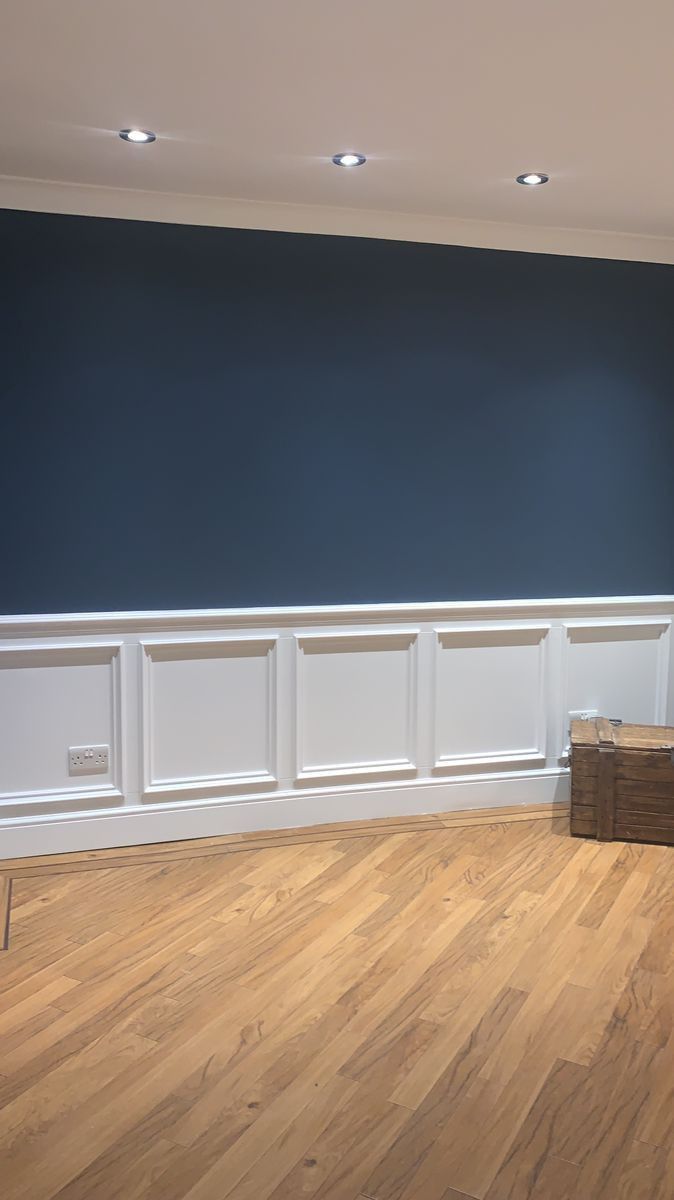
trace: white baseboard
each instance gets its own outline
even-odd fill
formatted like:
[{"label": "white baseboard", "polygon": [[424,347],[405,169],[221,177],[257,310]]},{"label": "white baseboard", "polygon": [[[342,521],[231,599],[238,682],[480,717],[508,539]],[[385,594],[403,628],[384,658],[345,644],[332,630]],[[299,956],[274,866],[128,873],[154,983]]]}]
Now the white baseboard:
[{"label": "white baseboard", "polygon": [[[674,597],[638,597],[378,605],[0,617],[0,859],[214,835],[504,805],[545,803],[564,797],[568,711],[586,708],[637,723],[674,723],[671,639]],[[68,774],[68,748],[109,745],[109,770],[92,775]]]},{"label": "white baseboard", "polygon": [[156,805],[139,805],[96,811],[49,815],[38,818],[20,817],[0,822],[3,858],[16,858],[79,851],[270,830],[298,828],[341,821],[353,821],[521,805],[522,809],[569,800],[568,770],[552,769],[533,773],[514,772],[493,777],[477,776],[432,782],[333,791],[326,789],[233,801],[222,798],[206,801]]}]

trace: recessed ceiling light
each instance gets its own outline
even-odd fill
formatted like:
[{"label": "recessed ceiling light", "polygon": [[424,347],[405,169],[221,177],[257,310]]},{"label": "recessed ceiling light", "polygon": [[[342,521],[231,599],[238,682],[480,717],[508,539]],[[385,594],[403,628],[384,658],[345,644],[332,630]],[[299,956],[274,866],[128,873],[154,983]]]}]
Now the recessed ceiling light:
[{"label": "recessed ceiling light", "polygon": [[547,183],[549,179],[548,174],[533,172],[517,175],[516,182],[526,186],[538,186]]},{"label": "recessed ceiling light", "polygon": [[119,131],[119,137],[125,141],[140,144],[150,143],[156,141],[156,134],[152,131],[134,128],[130,129],[124,129]]},{"label": "recessed ceiling light", "polygon": [[332,162],[336,165],[346,167],[353,167],[362,165],[367,161],[364,155],[352,152],[344,152],[333,155]]}]

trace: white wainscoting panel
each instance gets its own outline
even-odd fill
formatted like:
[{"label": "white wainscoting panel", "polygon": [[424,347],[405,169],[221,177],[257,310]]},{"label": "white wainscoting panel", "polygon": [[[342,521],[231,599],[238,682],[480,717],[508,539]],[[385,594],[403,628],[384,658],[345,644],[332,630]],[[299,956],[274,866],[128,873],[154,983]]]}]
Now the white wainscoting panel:
[{"label": "white wainscoting panel", "polygon": [[298,781],[318,781],[339,777],[386,776],[408,774],[415,771],[416,707],[416,649],[419,630],[372,630],[355,632],[309,633],[297,636],[296,703],[297,763],[296,776]]},{"label": "white wainscoting panel", "polygon": [[586,708],[595,709],[602,715],[634,723],[661,724],[666,722],[670,631],[671,621],[636,617],[624,620],[564,622],[565,640],[565,700],[563,713],[566,741],[568,741],[568,712]]},{"label": "white wainscoting panel", "polygon": [[516,764],[541,766],[546,760],[546,655],[549,623],[524,625],[504,624],[436,627],[435,669],[435,771],[466,769],[505,769]]},{"label": "white wainscoting panel", "polygon": [[[70,641],[16,642],[0,646],[0,814],[21,810],[22,802],[33,806],[53,802],[67,807],[72,802],[108,802],[115,796],[122,798],[123,780],[122,642]],[[110,746],[110,766],[108,772],[89,775],[69,775],[68,752],[69,746],[102,745]]]},{"label": "white wainscoting panel", "polygon": [[143,753],[143,794],[147,800],[171,792],[191,795],[234,790],[254,786],[273,786],[276,782],[276,752],[275,637],[223,637],[208,639],[142,640],[142,661],[144,730]]},{"label": "white wainscoting panel", "polygon": [[[568,771],[565,756],[569,710],[590,708],[627,721],[663,723],[674,710],[671,677],[674,596],[411,604],[0,617],[0,858],[377,817],[551,801],[568,796]],[[88,744],[111,746],[109,774],[68,776],[67,747]]]}]

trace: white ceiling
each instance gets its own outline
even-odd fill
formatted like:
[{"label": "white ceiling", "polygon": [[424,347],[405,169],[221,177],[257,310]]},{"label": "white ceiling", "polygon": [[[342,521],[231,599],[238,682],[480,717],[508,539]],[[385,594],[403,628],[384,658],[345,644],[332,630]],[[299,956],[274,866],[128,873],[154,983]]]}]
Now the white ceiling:
[{"label": "white ceiling", "polygon": [[[0,174],[147,191],[525,224],[674,238],[674,155],[670,152],[674,106],[674,5],[671,0],[348,0],[19,0],[4,6],[0,47]],[[123,143],[116,135],[118,128],[137,125],[154,129],[159,141],[144,148]],[[366,166],[349,171],[332,166],[330,155],[352,148],[368,155]],[[531,190],[513,184],[516,173],[543,170],[552,176],[546,187]]]}]

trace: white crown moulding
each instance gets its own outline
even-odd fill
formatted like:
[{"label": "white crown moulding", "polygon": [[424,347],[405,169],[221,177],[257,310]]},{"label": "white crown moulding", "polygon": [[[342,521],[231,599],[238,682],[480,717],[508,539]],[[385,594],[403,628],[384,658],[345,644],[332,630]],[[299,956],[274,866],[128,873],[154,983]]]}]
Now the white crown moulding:
[{"label": "white crown moulding", "polygon": [[207,226],[347,236],[608,259],[674,264],[674,238],[608,231],[528,225],[410,213],[273,202],[129,189],[0,175],[0,208]]}]

